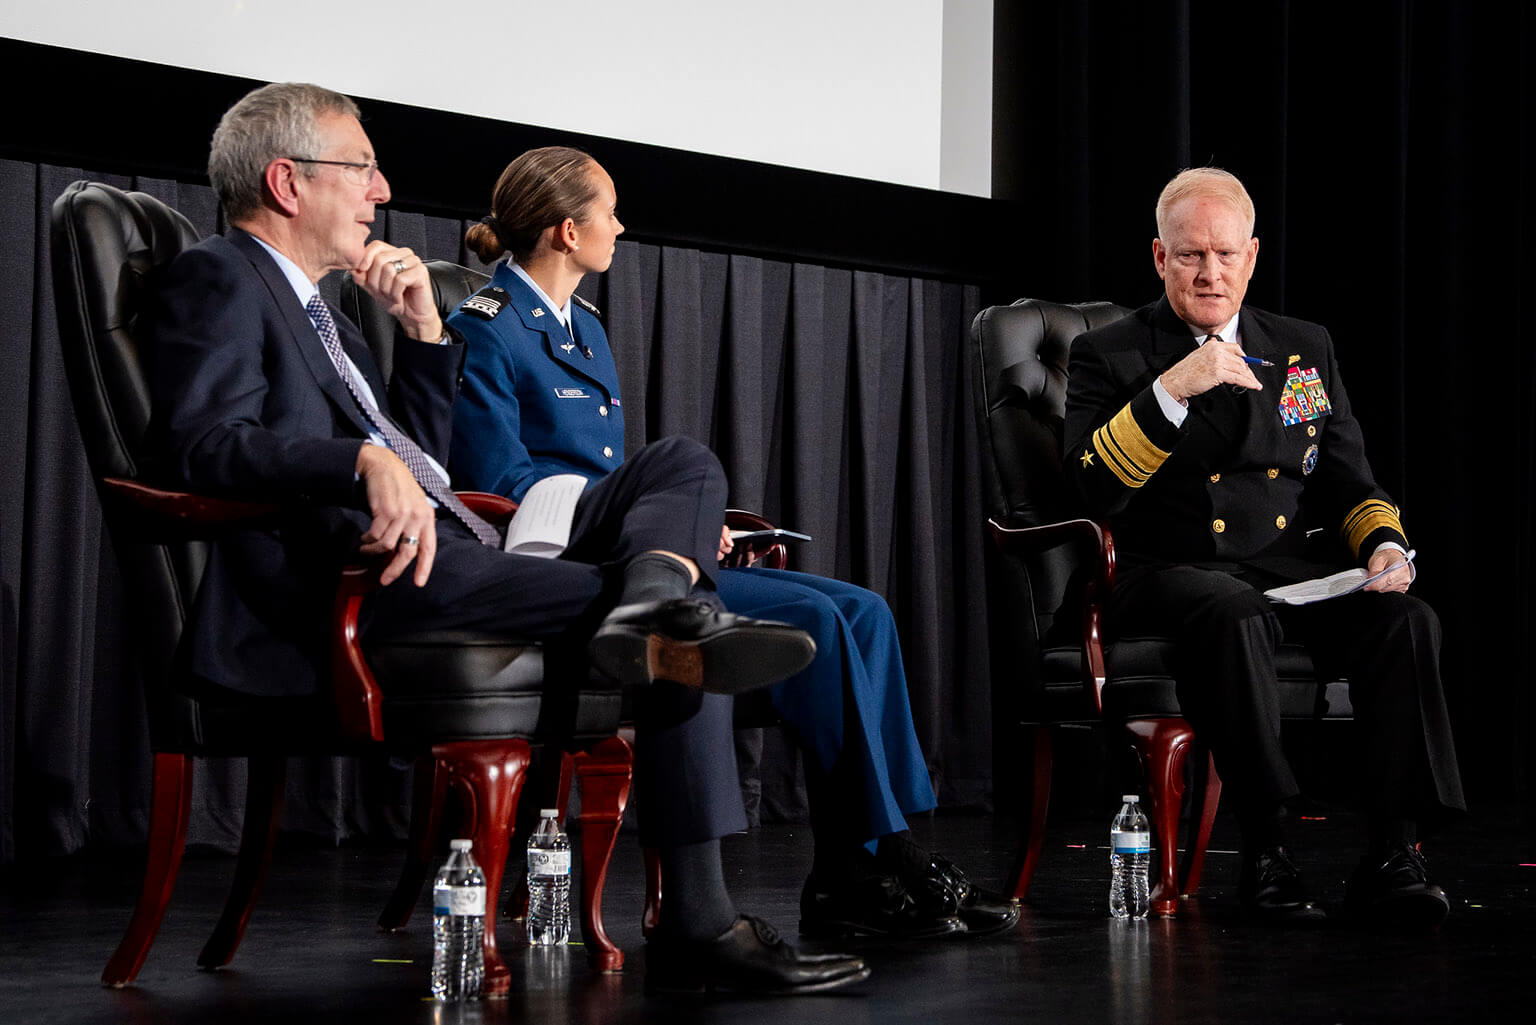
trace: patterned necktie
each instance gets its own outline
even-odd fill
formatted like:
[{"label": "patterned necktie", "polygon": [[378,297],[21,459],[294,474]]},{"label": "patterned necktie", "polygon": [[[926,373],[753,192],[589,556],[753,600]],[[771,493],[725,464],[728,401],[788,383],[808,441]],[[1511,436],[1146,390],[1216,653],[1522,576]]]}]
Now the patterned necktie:
[{"label": "patterned necktie", "polygon": [[392,422],[387,415],[364,399],[342,349],[337,329],[328,307],[317,291],[306,304],[306,308],[320,336],[326,351],[347,389],[365,416],[379,432],[393,452],[400,457],[424,491],[448,510],[477,537],[482,544],[500,547],[500,540],[495,529],[465,506],[432,468],[421,448]]}]

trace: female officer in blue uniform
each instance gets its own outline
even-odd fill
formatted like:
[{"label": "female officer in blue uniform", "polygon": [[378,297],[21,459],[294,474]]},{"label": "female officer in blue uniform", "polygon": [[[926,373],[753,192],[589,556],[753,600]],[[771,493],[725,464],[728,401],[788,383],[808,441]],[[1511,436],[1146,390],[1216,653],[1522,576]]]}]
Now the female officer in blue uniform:
[{"label": "female officer in blue uniform", "polygon": [[[877,594],[842,581],[787,571],[745,569],[720,572],[717,592],[732,611],[789,622],[813,635],[818,651],[813,665],[770,691],[776,707],[814,757],[806,764],[816,858],[802,897],[802,932],[852,932],[922,936],[999,931],[1018,921],[1016,908],[981,897],[953,865],[912,843],[903,815],[932,809],[936,802],[914,731],[898,639],[889,607]],[[524,154],[505,169],[494,190],[492,215],[470,229],[465,241],[486,263],[497,262],[490,285],[465,302],[448,321],[468,344],[462,393],[456,405],[450,464],[456,486],[521,497],[534,482],[554,474],[573,473],[595,480],[619,466],[624,459],[623,420],[615,362],[596,310],[573,292],[584,274],[607,271],[620,233],[613,181],[593,159],[577,150],[551,146]],[[874,858],[861,846],[878,837]],[[722,556],[731,549],[728,535],[722,534]]]}]

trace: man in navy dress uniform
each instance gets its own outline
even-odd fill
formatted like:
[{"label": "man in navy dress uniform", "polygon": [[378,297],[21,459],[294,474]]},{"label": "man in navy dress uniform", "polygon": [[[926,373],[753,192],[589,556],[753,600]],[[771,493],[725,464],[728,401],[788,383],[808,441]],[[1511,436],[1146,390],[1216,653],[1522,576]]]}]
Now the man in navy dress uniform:
[{"label": "man in navy dress uniform", "polygon": [[[1306,644],[1321,671],[1347,675],[1356,716],[1357,788],[1369,823],[1366,853],[1345,894],[1347,910],[1408,925],[1438,925],[1450,908],[1443,891],[1429,881],[1417,834],[1465,809],[1439,669],[1440,628],[1433,611],[1407,592],[1414,575],[1398,510],[1372,477],[1329,335],[1323,328],[1242,304],[1257,258],[1253,205],[1240,181],[1223,170],[1202,167],[1176,175],[1158,199],[1154,263],[1167,294],[1133,315],[1077,338],[1071,350],[1063,458],[1074,487],[1093,516],[1109,522],[1116,542],[1117,578],[1105,611],[1111,636],[1170,635],[1180,647],[1176,675],[1181,708],[1214,755],[1244,837],[1240,896],[1246,909],[1265,920],[1317,921],[1324,912],[1308,898],[1282,833],[1283,807],[1299,790],[1281,749],[1275,651],[1282,638]],[[1353,564],[1375,578],[1359,593],[1300,607],[1270,604],[1262,590],[1334,572]],[[1319,528],[1328,541],[1326,552],[1308,544],[1310,528]]]}]

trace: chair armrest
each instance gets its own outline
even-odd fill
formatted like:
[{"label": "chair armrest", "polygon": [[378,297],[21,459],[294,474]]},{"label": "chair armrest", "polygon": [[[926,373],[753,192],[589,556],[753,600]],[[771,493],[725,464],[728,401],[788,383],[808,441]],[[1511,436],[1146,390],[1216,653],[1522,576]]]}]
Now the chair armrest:
[{"label": "chair armrest", "polygon": [[[380,559],[348,566],[341,572],[333,605],[332,624],[332,693],[338,725],[343,735],[354,740],[380,742],[384,739],[382,712],[382,693],[362,651],[359,624],[361,606],[366,595],[377,587],[386,560]],[[456,493],[465,505],[488,522],[498,526],[509,522],[519,506],[515,501],[493,493],[467,491]]]},{"label": "chair armrest", "polygon": [[1077,519],[1025,528],[1007,528],[994,518],[989,518],[988,527],[993,540],[1002,551],[1016,555],[1035,554],[1071,542],[1086,548],[1094,561],[1094,571],[1085,589],[1081,619],[1081,664],[1083,668],[1083,687],[1098,714],[1103,710],[1102,691],[1107,677],[1103,645],[1103,606],[1114,584],[1115,570],[1115,546],[1109,526],[1085,519]]},{"label": "chair armrest", "polygon": [[224,498],[154,487],[131,479],[107,477],[99,480],[99,491],[104,505],[111,505],[114,518],[150,540],[165,542],[206,539],[230,527],[259,525],[275,518],[283,509],[281,504]]},{"label": "chair armrest", "polygon": [[331,642],[332,648],[332,683],[333,705],[341,735],[354,740],[380,742],[384,739],[381,690],[363,655],[359,630],[359,614],[364,597],[377,587],[384,563],[382,559],[372,564],[347,566],[341,572],[333,605]]},{"label": "chair armrest", "polygon": [[[739,568],[755,564],[772,569],[786,569],[788,562],[788,546],[781,541],[765,544],[761,542],[739,544],[721,563],[722,568]],[[776,525],[757,513],[739,509],[726,509],[725,526],[732,530],[772,530]]]},{"label": "chair armrest", "polygon": [[457,491],[457,495],[469,509],[488,522],[497,526],[505,526],[512,518],[518,508],[517,502],[498,494],[476,491]]}]

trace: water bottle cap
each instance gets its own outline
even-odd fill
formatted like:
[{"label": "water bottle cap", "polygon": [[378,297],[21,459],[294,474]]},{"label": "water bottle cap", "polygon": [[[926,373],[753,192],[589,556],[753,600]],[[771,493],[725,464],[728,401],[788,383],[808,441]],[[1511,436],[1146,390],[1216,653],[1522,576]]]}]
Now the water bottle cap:
[{"label": "water bottle cap", "polygon": [[1132,804],[1139,803],[1139,798],[1137,795],[1132,794],[1128,795],[1123,795],[1122,799],[1124,803]]},{"label": "water bottle cap", "polygon": [[472,850],[472,839],[454,839],[450,841],[450,849],[454,851],[463,851],[467,852]]},{"label": "water bottle cap", "polygon": [[559,814],[558,809],[552,808],[545,808],[540,811],[541,818],[558,818]]}]

